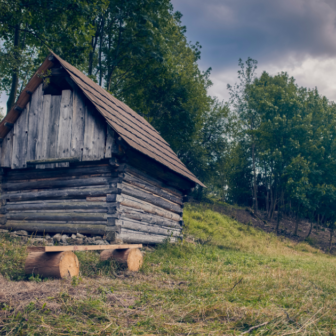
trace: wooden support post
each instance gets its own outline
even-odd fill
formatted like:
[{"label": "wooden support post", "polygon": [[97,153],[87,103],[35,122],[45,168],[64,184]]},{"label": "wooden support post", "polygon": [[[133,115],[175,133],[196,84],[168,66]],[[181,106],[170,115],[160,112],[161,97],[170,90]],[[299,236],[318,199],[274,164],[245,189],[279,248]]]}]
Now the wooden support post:
[{"label": "wooden support post", "polygon": [[64,252],[51,252],[47,253],[43,252],[31,253],[27,257],[25,265],[25,274],[39,275],[43,277],[63,278],[68,277],[79,276],[79,262],[77,257],[74,253],[70,251]]},{"label": "wooden support post", "polygon": [[126,265],[130,271],[135,271],[135,272],[139,270],[143,263],[143,256],[141,252],[138,248],[130,248],[132,249],[127,249],[104,250],[100,255],[100,261],[113,260],[119,263]]}]

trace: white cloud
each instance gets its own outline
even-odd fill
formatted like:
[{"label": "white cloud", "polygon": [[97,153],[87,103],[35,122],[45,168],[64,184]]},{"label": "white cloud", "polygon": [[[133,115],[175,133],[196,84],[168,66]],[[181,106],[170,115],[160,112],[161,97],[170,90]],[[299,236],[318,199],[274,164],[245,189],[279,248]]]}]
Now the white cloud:
[{"label": "white cloud", "polygon": [[[336,58],[317,58],[307,57],[302,61],[290,56],[288,59],[281,62],[281,64],[268,64],[266,63],[258,64],[257,76],[265,71],[272,75],[275,75],[283,71],[294,77],[298,85],[312,89],[317,87],[320,94],[326,96],[328,99],[336,102]],[[212,72],[211,79],[214,84],[208,91],[211,96],[216,96],[221,100],[228,100],[229,96],[227,88],[227,84],[234,85],[237,81],[237,74],[238,66],[232,68],[228,68],[218,72],[214,71]]]}]

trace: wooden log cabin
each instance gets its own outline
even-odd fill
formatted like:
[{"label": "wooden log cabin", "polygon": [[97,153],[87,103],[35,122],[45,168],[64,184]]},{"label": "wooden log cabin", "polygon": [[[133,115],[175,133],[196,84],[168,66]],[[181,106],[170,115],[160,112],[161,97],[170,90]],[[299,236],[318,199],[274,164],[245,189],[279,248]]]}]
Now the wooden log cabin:
[{"label": "wooden log cabin", "polygon": [[146,120],[79,71],[52,52],[31,79],[20,95],[15,105],[0,124],[1,207],[0,228],[45,233],[78,233],[104,236],[110,242],[118,241],[136,243],[158,243],[168,239],[175,241],[181,236],[183,203],[187,194],[197,185],[204,186],[184,165],[163,138]]}]

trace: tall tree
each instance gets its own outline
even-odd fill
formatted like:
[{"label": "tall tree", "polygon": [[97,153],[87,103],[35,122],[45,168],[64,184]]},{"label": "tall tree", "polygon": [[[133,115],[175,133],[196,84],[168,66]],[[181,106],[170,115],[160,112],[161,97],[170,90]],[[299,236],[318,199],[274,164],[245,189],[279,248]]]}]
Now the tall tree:
[{"label": "tall tree", "polygon": [[250,87],[252,84],[255,77],[255,72],[257,68],[257,61],[249,57],[245,63],[239,58],[239,65],[240,69],[238,72],[239,83],[235,84],[234,86],[228,85],[228,89],[230,93],[231,102],[233,105],[240,121],[242,129],[241,136],[247,137],[250,145],[252,163],[253,183],[252,189],[253,201],[253,208],[256,213],[258,210],[258,191],[257,178],[256,155],[256,142],[255,131],[258,127],[259,123],[259,118],[258,111],[253,108],[250,102],[253,92]]}]

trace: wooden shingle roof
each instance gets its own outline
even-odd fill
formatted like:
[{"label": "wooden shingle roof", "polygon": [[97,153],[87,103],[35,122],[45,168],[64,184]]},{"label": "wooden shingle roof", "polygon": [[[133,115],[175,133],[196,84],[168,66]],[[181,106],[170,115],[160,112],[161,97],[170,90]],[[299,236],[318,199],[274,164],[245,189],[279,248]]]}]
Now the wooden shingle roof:
[{"label": "wooden shingle roof", "polygon": [[[197,179],[186,167],[177,156],[167,143],[154,128],[151,124],[125,104],[106,91],[76,68],[65,61],[55,54],[51,53],[59,62],[83,93],[92,103],[105,119],[107,123],[111,126],[128,145],[136,150],[162,164],[175,172],[204,187],[204,184]],[[13,123],[19,115],[14,107],[0,124],[0,137],[3,138],[9,130],[6,131],[5,122]],[[39,71],[45,70],[54,64],[49,61],[49,56],[32,78],[23,92],[24,95],[28,87],[32,92],[32,85],[30,85],[32,81],[41,83],[36,78]],[[16,105],[23,109],[28,100],[20,96]]]}]

